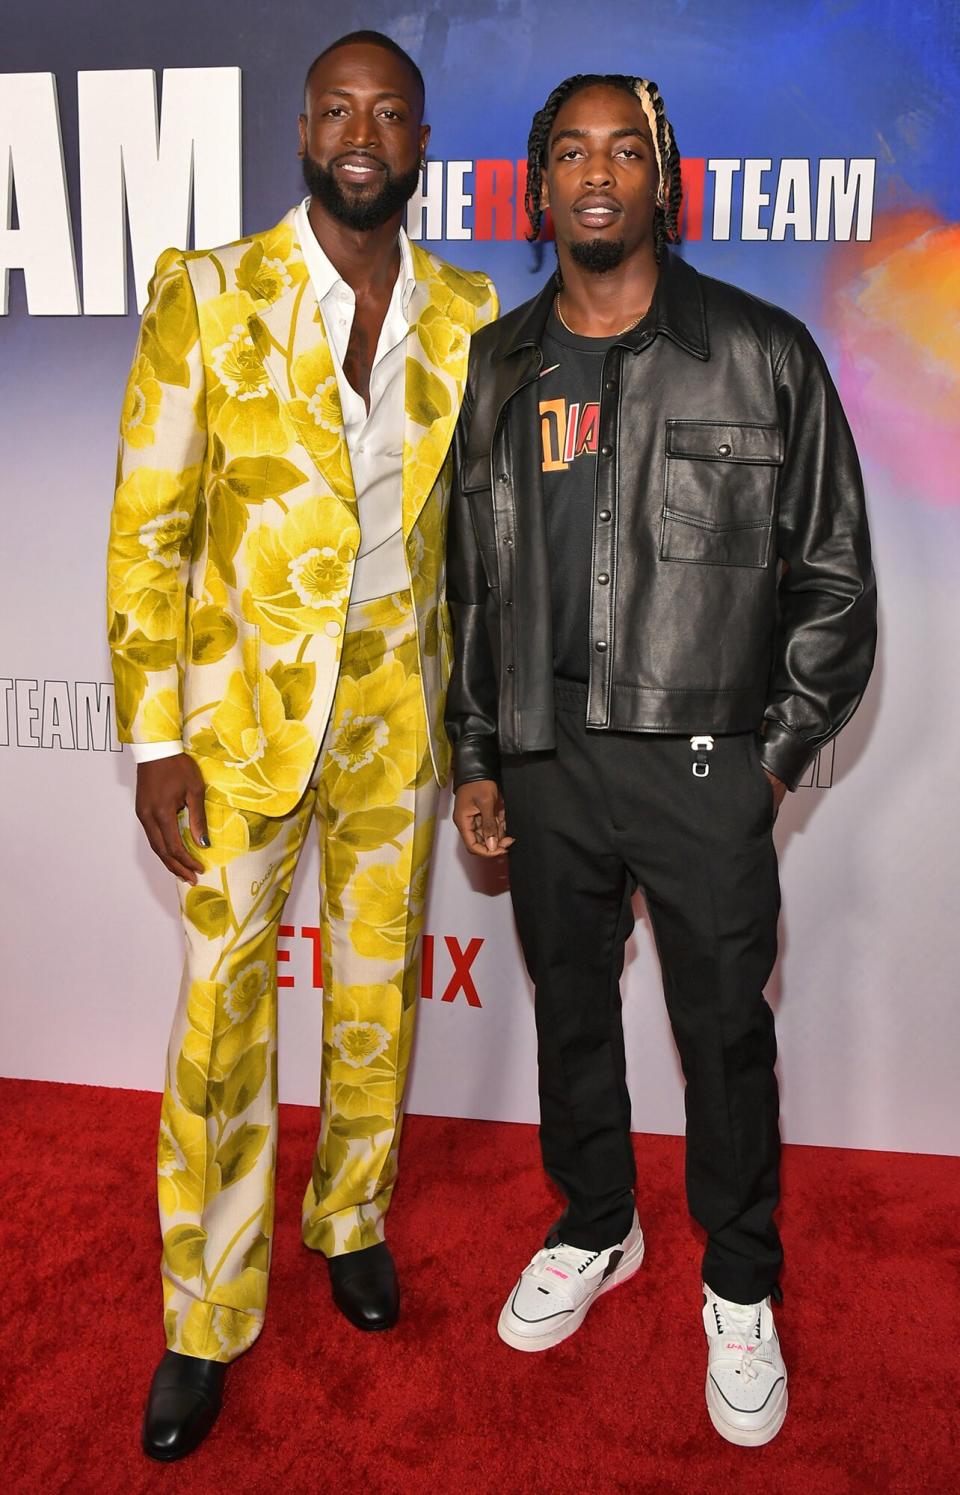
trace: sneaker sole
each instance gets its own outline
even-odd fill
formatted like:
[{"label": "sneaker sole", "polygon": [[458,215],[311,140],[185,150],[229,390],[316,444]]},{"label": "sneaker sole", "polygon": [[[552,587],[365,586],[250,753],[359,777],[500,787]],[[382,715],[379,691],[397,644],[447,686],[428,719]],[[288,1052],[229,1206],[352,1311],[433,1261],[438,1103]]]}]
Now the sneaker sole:
[{"label": "sneaker sole", "polygon": [[746,1447],[758,1447],[770,1442],[779,1432],[785,1419],[788,1405],[788,1387],[784,1386],[782,1398],[772,1419],[756,1429],[745,1429],[733,1426],[716,1411],[711,1401],[709,1389],[707,1395],[707,1409],[714,1428],[718,1434],[731,1444]]},{"label": "sneaker sole", "polygon": [[589,1298],[558,1325],[541,1335],[531,1336],[516,1333],[510,1326],[512,1293],[503,1308],[498,1321],[497,1332],[502,1341],[511,1347],[522,1352],[541,1352],[562,1342],[578,1330],[593,1304],[607,1292],[627,1281],[639,1270],[644,1258],[645,1245],[642,1236],[637,1244],[626,1253],[617,1267],[603,1283],[594,1295]]}]

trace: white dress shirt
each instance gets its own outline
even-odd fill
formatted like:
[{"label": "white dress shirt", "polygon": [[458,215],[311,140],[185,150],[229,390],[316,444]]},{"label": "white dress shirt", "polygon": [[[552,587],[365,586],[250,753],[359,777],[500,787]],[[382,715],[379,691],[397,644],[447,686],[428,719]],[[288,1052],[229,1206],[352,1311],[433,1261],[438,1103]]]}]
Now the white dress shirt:
[{"label": "white dress shirt", "polygon": [[[362,602],[410,588],[402,531],[402,462],[405,400],[405,339],[410,329],[409,308],[416,286],[410,242],[402,228],[399,235],[401,266],[382,326],[370,376],[370,413],[361,396],[350,384],[343,369],[356,310],[356,296],[327,257],[309,224],[309,196],[296,209],[294,225],[325,327],[337,381],[361,527],[361,540],[354,570],[350,603]],[[179,740],[130,745],[137,763],[177,754],[184,750]]]}]

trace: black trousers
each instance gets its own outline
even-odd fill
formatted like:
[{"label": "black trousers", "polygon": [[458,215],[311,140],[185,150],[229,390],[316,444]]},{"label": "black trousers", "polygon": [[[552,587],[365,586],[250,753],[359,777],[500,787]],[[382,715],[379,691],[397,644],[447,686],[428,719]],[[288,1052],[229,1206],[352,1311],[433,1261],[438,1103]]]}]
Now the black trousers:
[{"label": "black trousers", "polygon": [[558,681],[556,751],[503,758],[502,775],[508,833],[517,838],[509,854],[512,899],[524,955],[535,989],[543,1159],[547,1171],[569,1202],[560,1227],[563,1240],[586,1249],[601,1250],[622,1239],[632,1223],[635,1179],[619,988],[625,945],[633,926],[631,893],[642,886],[657,943],[667,1007],[685,1078],[687,1199],[691,1213],[707,1233],[703,1278],[718,1295],[739,1302],[757,1302],[776,1288],[783,1255],[773,1216],[779,1197],[779,1141],[774,1020],[762,993],[775,961],[780,882],[772,836],[773,798],[751,733],[716,738],[698,777],[689,737],[587,731],[584,687]]}]

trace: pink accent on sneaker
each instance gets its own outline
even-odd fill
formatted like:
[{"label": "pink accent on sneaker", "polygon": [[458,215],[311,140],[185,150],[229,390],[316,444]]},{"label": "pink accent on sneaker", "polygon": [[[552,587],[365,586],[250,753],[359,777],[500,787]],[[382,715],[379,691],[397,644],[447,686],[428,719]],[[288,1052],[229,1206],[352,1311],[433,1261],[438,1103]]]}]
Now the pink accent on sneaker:
[{"label": "pink accent on sneaker", "polygon": [[726,1350],[738,1350],[750,1353],[754,1353],[758,1346],[754,1344],[744,1344],[736,1342],[727,1342],[725,1346]]},{"label": "pink accent on sneaker", "polygon": [[565,1281],[569,1280],[568,1274],[562,1272],[552,1266],[547,1268],[548,1271]]}]

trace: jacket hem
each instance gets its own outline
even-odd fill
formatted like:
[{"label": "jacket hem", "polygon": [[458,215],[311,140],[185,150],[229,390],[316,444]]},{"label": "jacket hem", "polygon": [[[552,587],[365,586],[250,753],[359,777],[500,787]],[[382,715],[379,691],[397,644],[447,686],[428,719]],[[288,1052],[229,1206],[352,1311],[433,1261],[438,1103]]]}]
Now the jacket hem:
[{"label": "jacket hem", "polygon": [[[609,717],[603,722],[585,720],[590,729],[668,735],[717,734],[758,731],[762,725],[765,697],[763,692],[755,688],[717,692],[703,689],[665,689],[622,685],[612,687]],[[527,713],[523,714],[523,738],[521,743],[513,734],[500,732],[500,752],[511,755],[552,750],[556,745],[553,713],[538,712],[537,731],[530,730]]]}]

